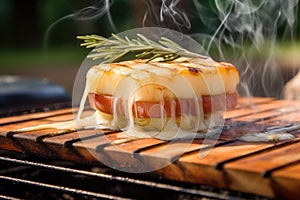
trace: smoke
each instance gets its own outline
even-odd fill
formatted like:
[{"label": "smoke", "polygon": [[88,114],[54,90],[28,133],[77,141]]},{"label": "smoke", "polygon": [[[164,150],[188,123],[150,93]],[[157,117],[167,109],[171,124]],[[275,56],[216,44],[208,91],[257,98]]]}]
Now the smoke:
[{"label": "smoke", "polygon": [[233,47],[237,47],[247,41],[251,42],[259,49],[266,39],[276,39],[278,28],[284,25],[286,30],[291,29],[295,26],[298,0],[291,0],[287,1],[273,0],[232,0],[224,1],[220,0],[210,1],[210,5],[202,5],[199,1],[195,0],[193,2],[201,21],[206,25],[207,29],[212,31],[214,33],[211,38],[211,40],[221,40]]},{"label": "smoke", "polygon": [[[240,71],[241,79],[239,91],[242,96],[250,96],[248,95],[275,97],[280,97],[281,90],[285,82],[285,78],[282,74],[282,69],[276,61],[274,57],[275,51],[278,41],[285,40],[293,41],[295,37],[295,29],[297,22],[297,14],[298,0],[215,0],[211,1],[201,0],[183,1],[185,0],[129,0],[139,9],[144,9],[142,19],[133,19],[136,20],[142,20],[142,26],[155,26],[169,28],[184,33],[188,33],[201,44],[204,50],[203,54],[212,56],[216,60],[233,62]],[[117,33],[118,30],[111,15],[110,10],[114,3],[112,0],[99,0],[93,4],[61,18],[50,25],[45,35],[45,46],[47,46],[51,32],[56,25],[66,20],[85,21],[87,24],[91,20],[99,19],[105,16],[109,23],[113,32]],[[133,13],[133,18],[138,17]]]},{"label": "smoke", "polygon": [[174,22],[179,29],[180,26],[184,26],[189,29],[191,26],[191,25],[187,16],[186,13],[177,8],[177,6],[180,0],[171,1],[169,4],[165,1],[167,0],[162,0],[162,3],[160,11],[160,21],[163,22],[164,22],[167,17],[171,18],[172,22]]},{"label": "smoke", "polygon": [[238,67],[241,77],[240,92],[243,96],[254,95],[259,96],[280,97],[281,90],[284,83],[284,78],[282,73],[282,69],[278,64],[274,57],[276,46],[283,39],[291,41],[295,39],[295,35],[294,31],[297,22],[296,18],[298,10],[297,11],[298,0],[230,0],[226,1],[220,0],[208,1],[201,1],[193,0],[194,7],[196,8],[198,17],[205,26],[207,30],[193,35],[193,37],[200,41],[208,53],[217,53],[220,60],[231,60]]},{"label": "smoke", "polygon": [[44,39],[44,46],[45,50],[48,46],[48,42],[51,35],[51,33],[56,26],[60,23],[67,20],[80,21],[85,21],[88,23],[92,20],[99,19],[105,16],[106,16],[111,28],[114,32],[118,32],[110,12],[110,9],[113,4],[113,0],[98,0],[97,2],[92,5],[83,8],[75,12],[65,16],[57,20],[50,25],[46,31]]},{"label": "smoke", "polygon": [[150,0],[144,0],[143,2],[145,3],[146,7],[145,13],[143,19],[143,26],[148,26],[148,25],[160,27],[169,28],[176,30],[180,32],[184,32],[190,29],[191,29],[191,23],[187,14],[184,10],[184,1],[180,0],[158,0],[160,1],[154,0],[156,1]]},{"label": "smoke", "polygon": [[[282,88],[288,78],[284,75],[283,70],[276,60],[275,55],[278,42],[283,41],[293,41],[295,38],[295,29],[297,22],[297,14],[298,0],[216,0],[212,1],[198,0],[189,1],[177,0],[161,0],[159,1],[143,0],[147,7],[143,20],[143,25],[159,26],[174,29],[181,32],[192,32],[191,36],[199,42],[205,50],[203,54],[212,56],[218,60],[224,61],[233,62],[240,71],[241,79],[241,83],[239,87],[239,91],[242,96],[257,96],[280,97]],[[196,29],[199,24],[202,29]]]}]

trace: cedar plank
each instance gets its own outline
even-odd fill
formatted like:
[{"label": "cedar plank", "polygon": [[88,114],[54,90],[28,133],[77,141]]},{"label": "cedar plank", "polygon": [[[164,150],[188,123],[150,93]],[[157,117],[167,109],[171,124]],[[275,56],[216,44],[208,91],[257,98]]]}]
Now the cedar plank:
[{"label": "cedar plank", "polygon": [[83,163],[90,163],[95,161],[94,158],[90,159],[88,159],[92,157],[87,153],[89,152],[81,150],[82,151],[78,151],[79,147],[75,148],[73,148],[76,143],[70,144],[73,146],[69,147],[64,146],[66,142],[76,139],[78,139],[86,137],[98,135],[102,135],[103,132],[92,130],[80,130],[82,131],[77,131],[66,134],[54,136],[43,139],[43,143],[47,145],[49,149],[57,154],[60,158],[61,159],[73,161]]},{"label": "cedar plank", "polygon": [[46,124],[50,122],[43,120],[35,120],[33,121],[29,121],[25,122],[17,123],[1,126],[0,127],[0,132],[7,132],[22,128],[33,126],[35,126],[41,124]]},{"label": "cedar plank", "polygon": [[[199,150],[192,153],[185,154],[178,160],[163,168],[157,171],[166,178],[188,182],[206,184],[223,188],[224,187],[235,190],[263,195],[269,197],[284,197],[288,198],[295,194],[299,196],[300,178],[300,165],[295,165],[284,168],[274,172],[271,179],[264,178],[260,175],[263,170],[267,170],[269,166],[277,166],[295,160],[300,159],[296,152],[300,147],[295,144],[285,147],[242,159],[226,164],[222,172],[214,167],[218,162],[275,145],[270,143],[252,143],[234,142],[234,143],[214,148],[207,152],[207,156],[199,157]],[[7,138],[5,132],[13,129],[29,126],[56,121],[65,120],[64,115],[58,116],[52,116],[48,114],[54,111],[44,113],[39,113],[0,119],[0,124],[6,122],[12,122],[20,120],[34,119],[31,121],[10,125],[0,127],[0,147],[5,149],[14,150],[25,150],[38,155],[47,156],[53,156],[59,158],[81,162],[85,159],[91,162],[98,162],[104,159],[107,161],[116,160],[123,162],[124,167],[128,169],[130,161],[133,164],[132,169],[136,168],[142,164],[150,164],[155,167],[155,162],[161,162],[166,165],[170,159],[177,156],[185,145],[178,143],[170,145],[162,145],[143,151],[131,160],[129,159],[135,150],[141,148],[155,144],[159,144],[161,141],[154,139],[142,139],[118,145],[110,145],[110,142],[119,139],[116,133],[98,137],[74,143],[73,145],[74,149],[70,149],[63,146],[66,141],[94,133],[93,131],[83,133],[79,137],[77,132],[46,138],[40,143],[35,142],[37,137],[43,135],[53,132],[55,130],[48,130],[20,133],[13,136],[20,143],[17,145]],[[264,121],[258,122],[254,125],[249,125],[242,127],[238,127],[222,134],[222,139],[231,139],[247,132],[255,132],[264,130],[266,125],[262,123],[268,123],[268,126],[281,125],[287,123],[287,121],[300,121],[300,117],[298,113],[286,113],[287,109],[300,109],[299,102],[261,98],[241,98],[239,106],[225,115],[226,118],[235,118],[232,122],[246,121],[264,118],[278,114],[283,115]],[[198,150],[203,144],[198,140],[190,146],[188,150]],[[102,144],[109,144],[99,152],[96,152],[96,147]],[[74,114],[66,114],[65,117],[71,118]],[[165,146],[169,146],[172,148],[163,150]],[[37,120],[42,117],[46,117],[46,120]],[[63,114],[62,110],[56,112]],[[287,150],[281,153],[281,149]],[[269,160],[266,164],[265,160]]]},{"label": "cedar plank", "polygon": [[[205,151],[201,151],[195,152],[191,154],[183,155],[176,163],[181,166],[181,167],[184,172],[184,180],[188,182],[203,184],[224,188],[228,186],[228,182],[224,176],[224,173],[221,171],[216,169],[215,167],[218,163],[231,158],[235,158],[237,156],[243,155],[272,146],[274,145],[272,144],[261,143],[257,144],[251,144],[240,142],[235,142],[230,144],[222,146],[212,148]],[[164,176],[164,174],[161,175]]]},{"label": "cedar plank", "polygon": [[272,181],[272,185],[274,189],[276,196],[279,199],[295,199],[295,197],[299,197],[300,195],[300,189],[299,191],[300,185],[300,163],[299,163],[283,168],[272,173],[272,178],[271,176]]},{"label": "cedar plank", "polygon": [[[263,177],[262,175],[265,171],[284,164],[295,161],[300,159],[300,143],[293,144],[270,151],[232,162],[225,165],[225,171],[227,179],[230,184],[230,188],[236,190],[241,190],[245,192],[250,192],[270,197],[275,197],[274,191],[275,191],[271,184],[271,180]],[[281,192],[286,192],[285,190]]]},{"label": "cedar plank", "polygon": [[300,107],[299,102],[295,101],[289,101],[276,100],[269,102],[266,104],[254,104],[243,106],[245,105],[241,105],[237,108],[236,109],[227,111],[224,115],[224,118],[227,119],[240,117],[246,115],[251,115],[272,110],[277,110],[281,112],[282,112],[287,108],[300,109]]},{"label": "cedar plank", "polygon": [[49,117],[57,115],[60,115],[66,113],[73,112],[74,109],[70,108],[66,108],[66,109],[57,110],[45,112],[41,112],[37,113],[27,114],[15,116],[8,117],[2,118],[0,118],[0,125],[4,123],[9,123],[16,122],[16,123],[23,120],[34,120],[42,118]]},{"label": "cedar plank", "polygon": [[299,142],[275,149],[271,151],[264,152],[259,154],[230,163],[226,164],[226,168],[234,169],[237,169],[259,173],[261,173],[265,171],[284,164],[287,163],[292,162],[296,160],[300,160],[300,142]]},{"label": "cedar plank", "polygon": [[[125,168],[130,166],[130,170],[135,172],[140,171],[149,171],[147,170],[153,171],[153,169],[159,169],[168,165],[172,165],[172,169],[179,169],[172,163],[176,160],[183,154],[186,152],[194,151],[213,143],[217,141],[205,140],[204,144],[202,140],[197,140],[197,142],[191,143],[178,142],[174,142],[157,146],[153,146],[152,148],[145,150],[139,153],[134,153],[133,148],[127,148],[131,143],[127,145],[117,145],[109,146],[105,148],[105,152],[115,161],[116,165],[118,164]],[[147,143],[147,140],[145,140],[145,143],[140,146],[136,146],[135,151],[142,147],[148,146],[151,143]],[[177,176],[174,173],[173,176]]]},{"label": "cedar plank", "polygon": [[274,100],[275,100],[274,98],[258,97],[239,97],[238,102],[240,104],[236,107],[239,107],[239,105],[247,106],[247,105],[260,104],[264,104],[269,103]]}]

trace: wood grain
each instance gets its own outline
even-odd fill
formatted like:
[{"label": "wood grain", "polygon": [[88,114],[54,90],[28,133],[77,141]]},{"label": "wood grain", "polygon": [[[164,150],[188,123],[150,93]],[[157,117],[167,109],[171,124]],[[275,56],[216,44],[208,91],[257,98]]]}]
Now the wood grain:
[{"label": "wood grain", "polygon": [[52,129],[27,132],[13,133],[11,131],[19,128],[74,119],[73,109],[67,109],[10,117],[0,119],[0,148],[12,151],[24,152],[37,155],[41,157],[63,159],[88,164],[103,164],[136,173],[145,170],[158,169],[153,172],[166,179],[199,184],[204,184],[244,192],[251,193],[273,198],[292,198],[300,195],[300,131],[294,131],[295,139],[276,143],[252,143],[240,142],[235,138],[250,132],[260,132],[271,126],[285,126],[300,122],[300,102],[289,101],[266,98],[241,98],[239,104],[236,108],[225,113],[225,122],[227,129],[223,131],[218,139],[209,138],[186,141],[164,141],[153,138],[147,138],[135,140],[123,139],[122,132],[107,130],[89,130],[63,131]]}]

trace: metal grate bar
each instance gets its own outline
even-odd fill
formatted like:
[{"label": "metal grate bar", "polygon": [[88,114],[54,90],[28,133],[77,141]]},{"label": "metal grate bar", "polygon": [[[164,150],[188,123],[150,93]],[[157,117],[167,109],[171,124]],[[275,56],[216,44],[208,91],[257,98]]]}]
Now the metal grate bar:
[{"label": "metal grate bar", "polygon": [[[216,193],[199,189],[195,189],[183,187],[162,183],[137,179],[132,178],[106,174],[87,171],[70,168],[52,165],[40,163],[37,163],[29,161],[25,161],[17,159],[5,157],[0,157],[0,161],[20,164],[27,165],[34,167],[45,168],[43,169],[62,171],[62,172],[71,173],[88,176],[96,177],[104,179],[111,181],[116,181],[120,182],[133,184],[146,187],[153,189],[166,190],[166,191],[177,192],[185,194],[193,195],[211,198],[224,199],[231,199],[231,196],[227,194],[216,194]],[[19,181],[23,182],[27,184],[31,184],[31,181],[24,180],[24,181],[11,178],[7,178],[13,181]],[[56,189],[61,191],[64,187],[55,186],[49,185],[49,189],[50,188]],[[69,192],[73,192],[80,191],[72,188],[67,188],[67,190],[70,189]],[[34,185],[40,186],[40,184],[40,183],[33,182],[33,186]],[[7,179],[6,177],[0,176],[0,179]],[[87,194],[86,195],[93,196],[93,193]],[[86,194],[84,190],[82,194]],[[46,183],[45,187],[48,187]],[[45,186],[42,184],[41,186]]]},{"label": "metal grate bar", "polygon": [[60,186],[53,185],[39,182],[32,181],[16,178],[11,177],[3,176],[0,175],[0,179],[16,183],[20,183],[34,186],[42,188],[51,189],[56,191],[60,191],[67,192],[79,195],[101,198],[106,199],[110,199],[114,200],[115,199],[124,200],[128,200],[128,198],[119,197],[117,196],[104,194],[92,192],[84,190],[82,190],[71,188]]},{"label": "metal grate bar", "polygon": [[7,196],[3,195],[0,195],[0,199],[5,200],[21,200],[23,199],[12,197]]}]

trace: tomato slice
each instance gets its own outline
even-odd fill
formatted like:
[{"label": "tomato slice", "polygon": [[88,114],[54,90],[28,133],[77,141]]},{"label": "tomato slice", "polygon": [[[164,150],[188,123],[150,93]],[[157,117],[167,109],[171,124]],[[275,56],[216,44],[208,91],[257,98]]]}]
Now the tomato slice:
[{"label": "tomato slice", "polygon": [[[205,114],[210,113],[216,111],[226,110],[234,108],[237,104],[238,97],[236,93],[231,94],[227,94],[207,96],[202,96],[202,99],[194,100],[196,99],[179,99],[168,101],[159,102],[155,102],[139,101],[133,102],[132,109],[133,113],[133,117],[138,118],[155,118],[175,116],[179,116],[183,114],[197,115],[197,109],[198,105],[203,105],[203,111]],[[122,100],[112,96],[92,93],[89,93],[88,97],[91,107],[96,110],[109,114],[117,113],[119,115],[125,115],[125,111]]]}]

